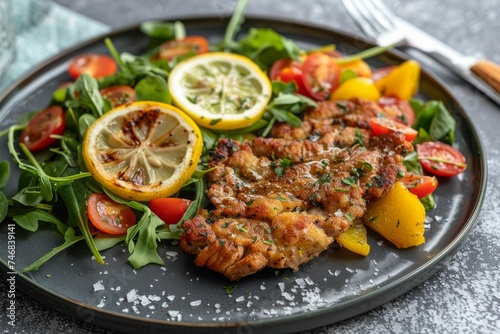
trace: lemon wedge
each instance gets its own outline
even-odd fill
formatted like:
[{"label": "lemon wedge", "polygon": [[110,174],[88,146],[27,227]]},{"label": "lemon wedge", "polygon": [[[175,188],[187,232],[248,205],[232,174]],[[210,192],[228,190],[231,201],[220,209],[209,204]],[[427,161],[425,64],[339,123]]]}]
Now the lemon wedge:
[{"label": "lemon wedge", "polygon": [[105,114],[90,125],[85,134],[82,146],[83,159],[87,168],[101,185],[117,195],[130,200],[147,201],[154,198],[171,196],[179,190],[196,169],[202,150],[202,137],[199,128],[184,112],[173,106],[157,102],[140,101],[118,107]]},{"label": "lemon wedge", "polygon": [[228,130],[244,128],[251,125],[261,118],[271,97],[272,91],[271,82],[265,73],[249,58],[236,54],[220,52],[212,52],[194,56],[184,60],[175,66],[169,75],[168,86],[174,104],[183,110],[200,126],[218,130]]}]

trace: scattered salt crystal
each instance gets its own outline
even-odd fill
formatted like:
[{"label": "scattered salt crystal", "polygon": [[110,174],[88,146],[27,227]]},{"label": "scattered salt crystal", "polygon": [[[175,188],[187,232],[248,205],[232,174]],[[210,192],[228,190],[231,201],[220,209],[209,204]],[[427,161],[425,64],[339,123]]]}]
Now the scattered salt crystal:
[{"label": "scattered salt crystal", "polygon": [[334,275],[332,271],[329,269],[328,272],[332,277]]},{"label": "scattered salt crystal", "polygon": [[178,316],[180,312],[175,310],[169,310],[168,313],[170,317],[176,317]]},{"label": "scattered salt crystal", "polygon": [[142,306],[146,306],[152,303],[151,302],[146,296],[142,296],[140,297],[141,301],[140,301]]},{"label": "scattered salt crystal", "polygon": [[149,295],[148,298],[149,300],[154,301],[160,301],[161,299],[161,297],[154,295]]},{"label": "scattered salt crystal", "polygon": [[175,299],[175,295],[170,295],[168,297],[167,295],[167,299],[170,301],[173,301]]},{"label": "scattered salt crystal", "polygon": [[308,285],[314,285],[314,281],[309,277],[307,277],[306,276],[305,281]]},{"label": "scattered salt crystal", "polygon": [[127,313],[129,312],[129,309],[128,308],[124,308],[123,310],[122,308],[122,312]]},{"label": "scattered salt crystal", "polygon": [[335,276],[339,276],[341,272],[340,270],[336,270],[334,274]]},{"label": "scattered salt crystal", "polygon": [[161,306],[163,308],[168,308],[169,305],[167,304],[169,303],[163,302]]},{"label": "scattered salt crystal", "polygon": [[136,300],[137,299],[138,299],[137,291],[134,289],[133,289],[127,293],[126,297],[128,302],[132,302]]},{"label": "scattered salt crystal", "polygon": [[443,217],[441,216],[435,216],[435,218],[437,222],[441,222]]},{"label": "scattered salt crystal", "polygon": [[105,304],[104,299],[101,299],[100,303],[96,306],[99,308],[101,308],[105,306]]},{"label": "scattered salt crystal", "polygon": [[283,292],[285,288],[285,284],[283,282],[279,282],[278,285],[281,291],[282,292]]},{"label": "scattered salt crystal", "polygon": [[249,307],[253,304],[252,301],[248,301],[247,306],[247,308],[251,308]]},{"label": "scattered salt crystal", "polygon": [[149,309],[154,310],[155,308],[155,306],[154,305],[150,305],[149,308]]},{"label": "scattered salt crystal", "polygon": [[234,300],[237,302],[242,302],[246,299],[245,298],[244,296],[241,296],[237,298]]},{"label": "scattered salt crystal", "polygon": [[168,257],[175,257],[179,254],[177,252],[169,251],[167,251],[166,254]]},{"label": "scattered salt crystal", "polygon": [[267,288],[263,285],[261,285],[260,288],[261,290],[265,290]]},{"label": "scattered salt crystal", "polygon": [[121,290],[121,286],[117,286],[115,289],[116,291],[120,291]]},{"label": "scattered salt crystal", "polygon": [[297,283],[300,287],[301,285],[301,287],[306,285],[305,282],[305,280],[301,278],[299,278],[294,281]]},{"label": "scattered salt crystal", "polygon": [[137,307],[134,305],[133,304],[132,308],[134,312],[134,313],[138,314],[141,312],[139,312]]},{"label": "scattered salt crystal", "polygon": [[196,300],[191,302],[190,301],[190,306],[195,307],[201,305],[202,301],[200,300]]},{"label": "scattered salt crystal", "polygon": [[342,217],[344,216],[343,212],[339,209],[333,214],[337,217]]},{"label": "scattered salt crystal", "polygon": [[355,271],[353,269],[346,267],[346,270],[351,273],[354,273]]},{"label": "scattered salt crystal", "polygon": [[285,293],[282,293],[282,296],[289,301],[291,301],[295,299],[295,296],[294,296],[287,292],[283,292]]},{"label": "scattered salt crystal", "polygon": [[380,246],[382,246],[384,242],[383,241],[383,240],[379,241],[377,244]]},{"label": "scattered salt crystal", "polygon": [[93,285],[94,291],[97,292],[95,291],[100,291],[105,290],[105,288],[103,284],[102,285],[102,280],[100,280],[94,284]]}]

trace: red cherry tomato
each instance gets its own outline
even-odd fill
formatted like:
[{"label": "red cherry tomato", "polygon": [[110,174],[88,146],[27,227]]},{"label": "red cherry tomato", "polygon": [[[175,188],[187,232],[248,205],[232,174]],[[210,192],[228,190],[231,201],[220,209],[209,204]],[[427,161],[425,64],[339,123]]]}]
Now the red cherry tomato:
[{"label": "red cherry tomato", "polygon": [[306,89],[313,98],[320,101],[328,99],[331,93],[338,87],[340,79],[340,69],[333,59],[333,58],[324,53],[318,52],[314,52],[308,55],[302,67],[302,78]]},{"label": "red cherry tomato", "polygon": [[107,99],[111,102],[113,108],[134,101],[135,97],[135,92],[132,87],[128,86],[120,85],[122,86],[112,86],[99,90],[102,96]]},{"label": "red cherry tomato", "polygon": [[302,77],[302,65],[297,61],[290,59],[278,59],[272,66],[270,70],[270,79],[272,80],[281,81],[286,83],[291,82],[295,82],[297,89],[297,93],[306,96],[310,96],[307,91],[304,85]]},{"label": "red cherry tomato", "polygon": [[89,74],[95,78],[99,78],[114,74],[117,70],[117,66],[113,58],[106,55],[94,54],[86,54],[74,58],[68,69],[69,74],[73,79],[77,79],[81,74],[85,73]]},{"label": "red cherry tomato", "polygon": [[87,205],[87,212],[92,225],[102,232],[115,235],[125,234],[128,228],[136,224],[136,218],[135,214],[131,208],[124,204],[117,203],[105,194],[99,193],[94,193],[89,198]]},{"label": "red cherry tomato", "polygon": [[401,181],[410,192],[414,194],[420,198],[422,198],[432,193],[437,188],[438,184],[437,178],[434,176],[419,175],[417,174],[406,172],[404,177],[399,180]]},{"label": "red cherry tomato", "polygon": [[191,201],[186,199],[176,198],[156,198],[158,199],[153,199],[149,202],[149,206],[152,211],[161,219],[167,224],[177,224],[181,219],[191,203]]},{"label": "red cherry tomato", "polygon": [[388,66],[377,69],[372,72],[372,79],[373,81],[377,81],[386,76],[396,68],[396,65],[390,65],[392,66]]},{"label": "red cherry tomato", "polygon": [[399,132],[404,134],[407,141],[412,141],[418,136],[418,131],[410,127],[398,122],[392,120],[387,118],[376,117],[372,117],[370,120],[370,125],[373,135],[377,136],[383,134],[388,134],[392,132]]},{"label": "red cherry tomato", "polygon": [[182,39],[168,41],[161,44],[159,49],[158,58],[167,60],[171,60],[176,57],[184,55],[190,52],[201,53],[208,52],[209,48],[209,44],[206,38],[201,36],[188,36]]},{"label": "red cherry tomato", "polygon": [[429,172],[439,176],[454,176],[462,172],[466,169],[466,159],[462,153],[450,145],[440,142],[425,142],[425,143],[417,145],[417,151],[419,160],[423,168]]},{"label": "red cherry tomato", "polygon": [[21,133],[20,142],[24,144],[32,152],[40,150],[56,142],[59,139],[52,138],[51,135],[63,135],[66,126],[64,112],[60,106],[52,106],[35,115],[29,122],[26,127]]},{"label": "red cherry tomato", "polygon": [[410,104],[407,100],[400,99],[396,97],[383,96],[378,100],[378,104],[385,110],[387,116],[393,119],[409,126],[413,125],[415,121],[415,114]]}]

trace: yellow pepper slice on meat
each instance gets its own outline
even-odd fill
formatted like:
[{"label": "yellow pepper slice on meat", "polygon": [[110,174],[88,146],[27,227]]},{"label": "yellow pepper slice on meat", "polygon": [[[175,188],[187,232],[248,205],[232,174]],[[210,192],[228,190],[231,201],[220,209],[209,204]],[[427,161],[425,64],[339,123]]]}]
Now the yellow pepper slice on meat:
[{"label": "yellow pepper slice on meat", "polygon": [[344,82],[332,93],[331,98],[333,100],[348,100],[353,98],[358,97],[369,100],[376,101],[380,98],[380,94],[372,79],[363,77],[355,77]]}]

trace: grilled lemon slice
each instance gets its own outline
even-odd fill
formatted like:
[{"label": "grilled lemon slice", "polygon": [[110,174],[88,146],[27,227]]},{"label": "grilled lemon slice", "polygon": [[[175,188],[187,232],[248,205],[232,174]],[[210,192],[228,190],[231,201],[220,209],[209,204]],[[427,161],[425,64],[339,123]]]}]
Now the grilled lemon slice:
[{"label": "grilled lemon slice", "polygon": [[196,169],[202,150],[202,137],[198,126],[183,112],[177,108],[170,105],[157,102],[151,102],[139,101],[113,109],[98,119],[87,129],[82,146],[83,159],[87,168],[99,183],[114,193],[124,198],[139,201],[146,201],[154,198],[171,196],[177,192]]}]

